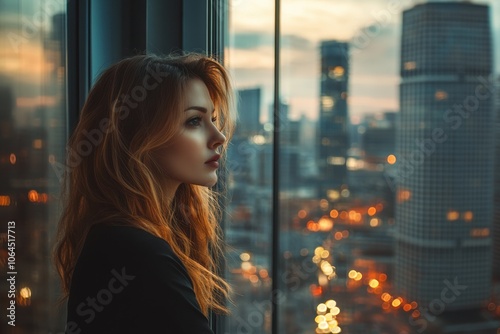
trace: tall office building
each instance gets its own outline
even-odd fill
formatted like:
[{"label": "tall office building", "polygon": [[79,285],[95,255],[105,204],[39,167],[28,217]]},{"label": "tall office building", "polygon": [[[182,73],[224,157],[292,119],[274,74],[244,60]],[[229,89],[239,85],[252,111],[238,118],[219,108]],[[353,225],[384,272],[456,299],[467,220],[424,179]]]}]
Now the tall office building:
[{"label": "tall office building", "polygon": [[398,292],[411,301],[416,300],[420,306],[435,309],[434,316],[444,311],[478,308],[489,297],[492,265],[493,171],[494,139],[492,90],[488,79],[492,71],[492,51],[489,6],[464,2],[430,3],[416,5],[403,12],[401,48],[400,123],[397,132],[397,144],[398,183],[396,212],[395,285]]},{"label": "tall office building", "polygon": [[235,133],[239,136],[247,137],[258,133],[261,129],[260,119],[261,97],[261,88],[251,88],[247,89],[241,89],[237,91],[238,101],[238,124],[242,124]]},{"label": "tall office building", "polygon": [[321,46],[321,72],[320,95],[320,110],[318,126],[318,163],[320,182],[319,196],[327,196],[331,198],[337,198],[341,187],[347,183],[347,169],[346,165],[349,142],[348,133],[348,108],[347,103],[349,75],[349,43],[334,41],[322,41]]}]

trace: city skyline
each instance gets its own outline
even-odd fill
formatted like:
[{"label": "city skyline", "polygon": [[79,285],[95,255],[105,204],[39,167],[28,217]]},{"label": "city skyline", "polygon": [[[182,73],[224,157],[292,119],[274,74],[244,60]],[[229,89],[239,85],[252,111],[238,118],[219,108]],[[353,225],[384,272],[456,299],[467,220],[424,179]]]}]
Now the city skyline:
[{"label": "city skyline", "polygon": [[[305,7],[299,2],[283,2],[281,6],[282,39],[281,44],[281,62],[284,74],[281,84],[282,97],[290,106],[290,117],[297,120],[302,113],[311,119],[317,119],[319,115],[319,83],[318,78],[320,71],[320,41],[325,40],[351,41],[351,74],[349,108],[352,122],[357,123],[364,114],[387,111],[398,111],[399,66],[401,11],[423,1],[402,0],[398,1],[385,1],[381,0],[365,1],[353,1],[341,0],[333,3],[323,0],[313,0]],[[250,4],[240,0],[235,0],[231,7],[234,36],[230,37],[228,55],[229,64],[242,89],[261,85],[263,89],[263,108],[272,102],[273,39],[274,17],[272,3],[259,0]],[[495,73],[500,74],[500,3],[493,0],[471,2],[489,4],[492,23]],[[396,3],[398,10],[395,14],[390,14],[390,3]],[[384,21],[384,13],[389,13],[388,20]]]}]

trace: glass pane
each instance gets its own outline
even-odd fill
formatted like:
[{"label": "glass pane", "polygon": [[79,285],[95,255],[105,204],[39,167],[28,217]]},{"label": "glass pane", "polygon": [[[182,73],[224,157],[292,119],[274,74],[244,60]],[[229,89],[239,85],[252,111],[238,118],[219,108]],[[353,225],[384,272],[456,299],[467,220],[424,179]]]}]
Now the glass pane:
[{"label": "glass pane", "polygon": [[226,64],[230,70],[239,96],[238,105],[239,122],[228,153],[229,182],[229,202],[227,219],[225,223],[225,233],[226,241],[229,246],[226,277],[234,288],[234,305],[229,305],[232,313],[226,320],[224,333],[270,333],[271,325],[271,277],[272,183],[272,129],[269,117],[273,100],[274,26],[274,3],[270,1],[255,2],[234,0],[229,4],[229,42],[226,51]]},{"label": "glass pane", "polygon": [[492,40],[500,41],[500,3],[493,1],[441,2],[434,4],[408,1],[396,2],[377,0],[363,1],[281,0],[281,51],[280,208],[281,244],[279,284],[287,299],[279,305],[279,333],[390,333],[449,332],[458,325],[469,333],[497,333],[500,316],[500,284],[491,282],[492,259],[494,155],[492,74],[500,72],[500,52],[493,53]]},{"label": "glass pane", "polygon": [[64,162],[66,135],[66,42],[66,1],[0,1],[0,8],[0,133],[0,277],[1,333],[62,333],[64,329],[63,307],[56,306],[60,295],[59,280],[51,261],[52,242],[59,214],[58,197],[60,184],[58,172],[51,165]]}]

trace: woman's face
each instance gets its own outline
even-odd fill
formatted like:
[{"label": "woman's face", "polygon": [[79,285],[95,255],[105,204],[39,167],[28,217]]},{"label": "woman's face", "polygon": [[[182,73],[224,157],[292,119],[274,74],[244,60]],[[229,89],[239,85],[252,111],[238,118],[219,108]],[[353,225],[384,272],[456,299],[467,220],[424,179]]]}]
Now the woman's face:
[{"label": "woman's face", "polygon": [[209,92],[204,82],[199,79],[191,79],[188,84],[185,97],[185,110],[181,111],[183,114],[183,120],[180,131],[166,147],[161,150],[159,161],[164,175],[167,179],[169,185],[177,186],[184,183],[210,187],[214,185],[217,181],[217,167],[212,164],[207,163],[212,157],[218,153],[216,149],[225,142],[226,138],[216,127],[215,120],[214,105],[210,97]]}]

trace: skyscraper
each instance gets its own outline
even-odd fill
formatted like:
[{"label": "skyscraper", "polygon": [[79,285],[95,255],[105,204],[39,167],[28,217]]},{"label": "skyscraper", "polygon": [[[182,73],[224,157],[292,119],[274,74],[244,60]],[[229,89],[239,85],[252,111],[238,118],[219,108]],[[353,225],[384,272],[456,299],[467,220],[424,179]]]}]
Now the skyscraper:
[{"label": "skyscraper", "polygon": [[489,6],[464,2],[431,3],[417,4],[403,13],[401,48],[400,122],[397,132],[397,161],[398,165],[396,219],[397,229],[396,238],[395,287],[409,301],[416,300],[421,307],[434,308],[434,315],[447,311],[480,307],[489,295],[491,285],[493,196],[493,164],[494,146],[492,89],[489,79],[492,69],[492,51]]},{"label": "skyscraper", "polygon": [[318,126],[318,145],[319,149],[318,160],[320,179],[320,194],[321,198],[326,195],[332,199],[337,198],[341,187],[347,183],[347,151],[349,143],[348,136],[348,109],[347,105],[349,70],[348,43],[333,40],[321,42],[321,72],[320,95],[320,110]]},{"label": "skyscraper", "polygon": [[238,131],[236,131],[237,135],[244,137],[250,136],[256,134],[261,130],[260,117],[261,93],[261,88],[251,88],[247,89],[241,89],[237,91],[238,101]]}]

